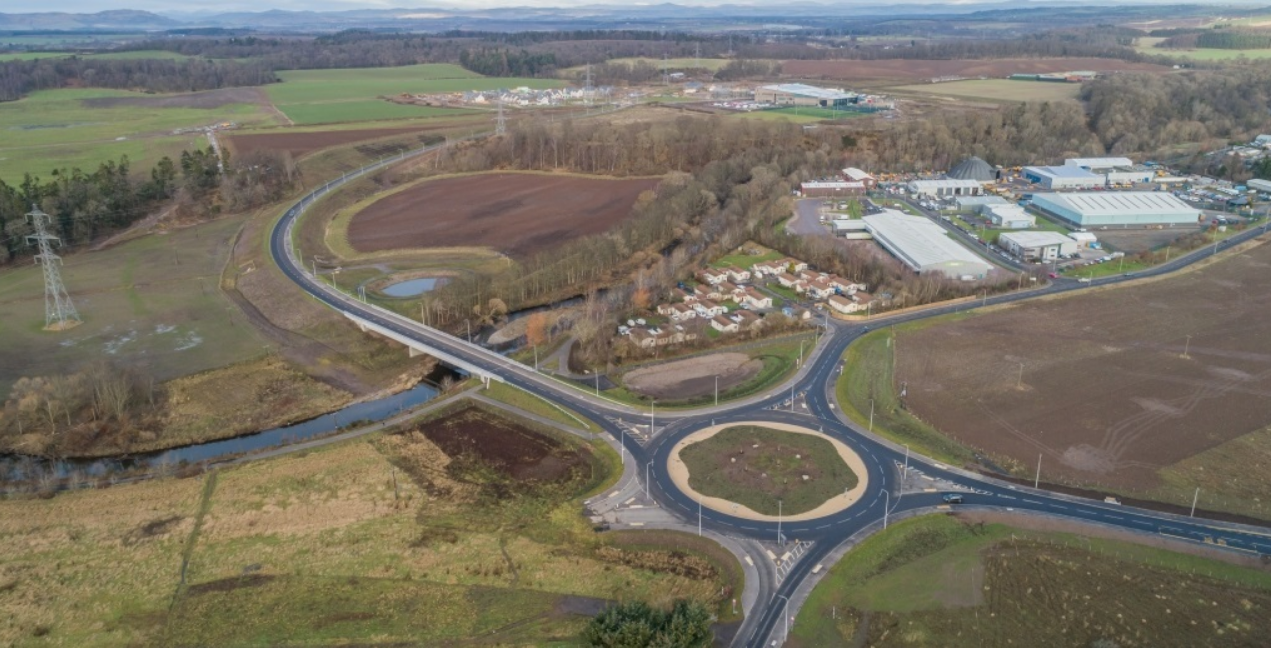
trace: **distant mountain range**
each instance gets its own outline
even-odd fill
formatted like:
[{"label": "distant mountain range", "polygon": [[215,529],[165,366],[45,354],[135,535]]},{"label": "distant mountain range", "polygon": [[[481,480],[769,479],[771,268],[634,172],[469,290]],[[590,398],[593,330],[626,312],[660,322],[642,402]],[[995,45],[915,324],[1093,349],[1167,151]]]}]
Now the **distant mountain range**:
[{"label": "distant mountain range", "polygon": [[[258,12],[200,13],[170,13],[163,15],[147,11],[121,9],[94,13],[0,13],[0,31],[157,31],[214,28],[290,31],[331,31],[354,28],[435,31],[451,29],[493,30],[532,29],[693,29],[693,21],[704,25],[746,25],[771,28],[826,27],[825,20],[837,21],[889,17],[912,20],[937,20],[942,16],[983,16],[985,20],[1039,13],[1095,13],[1125,18],[1148,11],[1173,16],[1214,13],[1219,8],[1212,5],[1182,5],[1164,6],[1148,1],[1122,0],[1117,8],[1092,0],[1087,2],[1039,1],[938,4],[912,4],[850,0],[831,4],[804,2],[781,4],[704,6],[699,4],[595,5],[556,7],[527,6],[473,9],[439,2],[427,8],[363,9],[336,11],[293,11],[276,9]],[[1253,12],[1253,8],[1241,7],[1240,14]]]}]

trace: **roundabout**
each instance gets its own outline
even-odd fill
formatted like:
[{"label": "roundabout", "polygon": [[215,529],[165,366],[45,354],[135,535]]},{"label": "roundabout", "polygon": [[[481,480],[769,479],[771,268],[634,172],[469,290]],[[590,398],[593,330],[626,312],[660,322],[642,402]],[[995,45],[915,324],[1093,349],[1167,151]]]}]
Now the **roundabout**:
[{"label": "roundabout", "polygon": [[[713,511],[742,519],[767,522],[812,520],[840,513],[860,501],[870,482],[862,457],[844,443],[808,428],[784,423],[753,421],[715,425],[698,430],[684,437],[670,449],[667,466],[668,475],[677,488],[690,498]],[[790,504],[783,513],[782,500]]]}]

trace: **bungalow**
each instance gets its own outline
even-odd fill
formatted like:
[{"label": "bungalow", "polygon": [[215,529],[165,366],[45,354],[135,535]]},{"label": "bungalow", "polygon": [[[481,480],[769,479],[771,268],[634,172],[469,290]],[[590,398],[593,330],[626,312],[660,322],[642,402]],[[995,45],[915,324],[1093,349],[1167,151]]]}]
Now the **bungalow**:
[{"label": "bungalow", "polygon": [[671,319],[675,321],[683,321],[695,318],[698,315],[694,308],[695,304],[692,306],[685,304],[673,304],[673,311],[670,315]]},{"label": "bungalow", "polygon": [[850,296],[835,295],[830,297],[828,301],[830,307],[839,312],[848,314],[871,310],[871,305],[875,298],[865,292],[858,292]]},{"label": "bungalow", "polygon": [[821,273],[813,271],[805,267],[804,269],[795,271],[796,276],[805,281],[812,281],[823,277],[825,276]]},{"label": "bungalow", "polygon": [[745,289],[731,282],[726,281],[720,283],[718,287],[720,294],[720,299],[730,299],[735,301],[744,293]]},{"label": "bungalow", "polygon": [[738,331],[739,327],[737,322],[721,315],[711,318],[711,325],[714,329],[724,333],[734,333]]},{"label": "bungalow", "polygon": [[708,268],[699,272],[697,276],[700,281],[707,284],[716,285],[728,279],[728,272],[721,270],[717,270]]},{"label": "bungalow", "polygon": [[857,292],[866,290],[866,285],[862,283],[856,283],[842,278],[832,274],[829,278],[830,284],[841,293],[846,294],[853,294]]},{"label": "bungalow", "polygon": [[794,283],[793,288],[797,294],[803,294],[807,292],[810,288],[810,284],[807,280],[800,279]]},{"label": "bungalow", "polygon": [[754,276],[775,275],[786,271],[787,267],[782,261],[766,261],[753,264],[751,269]]},{"label": "bungalow", "polygon": [[734,282],[745,282],[750,280],[752,274],[748,271],[734,266],[730,266],[725,269],[730,279]]},{"label": "bungalow", "polygon": [[719,305],[712,301],[708,300],[702,300],[692,306],[696,313],[703,318],[714,317],[726,313],[727,309],[723,306]]},{"label": "bungalow", "polygon": [[740,303],[753,309],[768,309],[773,307],[772,298],[762,294],[752,288],[746,291]]},{"label": "bungalow", "polygon": [[698,300],[697,296],[679,288],[672,289],[672,298],[677,301],[688,303],[694,302]]},{"label": "bungalow", "polygon": [[780,285],[787,288],[793,288],[800,280],[795,276],[785,272],[783,272],[776,275],[777,280]]},{"label": "bungalow", "polygon": [[755,329],[762,325],[763,321],[759,315],[751,311],[744,310],[735,312],[729,316],[730,320],[737,323],[740,328],[745,329]]},{"label": "bungalow", "polygon": [[808,264],[799,260],[788,257],[779,261],[783,268],[797,273],[808,269]]},{"label": "bungalow", "polygon": [[674,312],[674,306],[677,304],[669,303],[659,304],[656,308],[656,312],[660,315],[667,316],[671,316]]},{"label": "bungalow", "polygon": [[638,347],[646,349],[656,347],[656,337],[646,329],[640,328],[636,328],[631,331],[629,337],[632,343]]},{"label": "bungalow", "polygon": [[700,284],[694,287],[694,295],[699,300],[718,300],[723,298],[721,291],[717,286],[710,284]]},{"label": "bungalow", "polygon": [[807,293],[815,299],[825,299],[834,294],[835,294],[835,289],[828,279],[822,278],[809,281]]}]

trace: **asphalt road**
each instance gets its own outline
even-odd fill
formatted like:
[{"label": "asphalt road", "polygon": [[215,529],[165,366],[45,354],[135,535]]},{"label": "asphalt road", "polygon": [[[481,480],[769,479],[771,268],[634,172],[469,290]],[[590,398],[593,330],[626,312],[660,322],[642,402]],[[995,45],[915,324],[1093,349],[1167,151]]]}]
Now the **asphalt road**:
[{"label": "asphalt road", "polygon": [[[761,522],[739,518],[712,509],[702,509],[702,526],[731,535],[778,541],[778,528],[786,541],[812,541],[811,547],[779,583],[769,579],[738,640],[746,646],[767,645],[785,610],[784,601],[839,544],[887,516],[942,505],[941,493],[900,494],[897,483],[904,450],[854,425],[839,410],[833,395],[843,353],[849,344],[871,328],[933,317],[989,304],[1000,304],[1172,272],[1261,234],[1265,228],[1244,232],[1216,245],[1187,254],[1162,266],[1130,276],[1104,277],[1087,284],[1065,279],[1031,291],[998,295],[970,304],[959,304],[894,316],[880,316],[864,324],[833,324],[792,381],[771,392],[716,407],[654,415],[651,426],[649,413],[589,394],[487,350],[385,310],[355,300],[315,278],[294,255],[291,237],[296,220],[312,202],[349,180],[427,150],[423,149],[385,160],[316,189],[286,212],[271,233],[270,248],[275,261],[289,278],[316,299],[336,309],[372,322],[532,393],[567,406],[588,417],[622,444],[628,459],[649,470],[651,495],[667,510],[678,513],[687,523],[698,523],[698,504],[673,485],[666,463],[674,443],[704,427],[726,421],[775,421],[802,425],[842,441],[863,457],[871,489],[856,504],[841,512],[813,520],[794,522]],[[916,454],[908,457],[909,468],[965,488],[965,505],[1036,513],[1214,545],[1242,552],[1271,555],[1271,535],[1246,527],[1148,511],[1017,486],[950,467]],[[642,439],[628,432],[637,425],[653,428]],[[791,408],[791,392],[802,395]]]}]

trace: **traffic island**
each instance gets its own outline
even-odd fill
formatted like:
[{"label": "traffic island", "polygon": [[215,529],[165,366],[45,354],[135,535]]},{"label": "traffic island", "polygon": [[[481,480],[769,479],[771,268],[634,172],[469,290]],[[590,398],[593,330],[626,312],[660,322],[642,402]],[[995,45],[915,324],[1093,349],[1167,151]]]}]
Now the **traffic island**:
[{"label": "traffic island", "polygon": [[698,431],[679,441],[671,451],[668,472],[676,486],[694,500],[713,510],[740,518],[764,521],[796,521],[820,518],[842,511],[858,502],[869,484],[863,459],[845,444],[813,430],[793,425],[767,422],[743,422],[709,427]]}]

